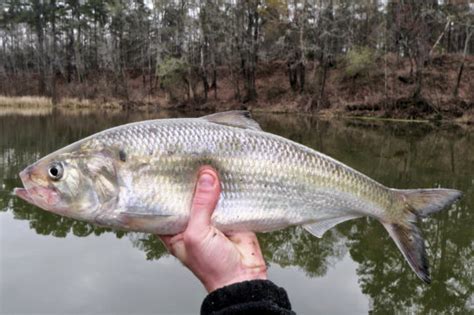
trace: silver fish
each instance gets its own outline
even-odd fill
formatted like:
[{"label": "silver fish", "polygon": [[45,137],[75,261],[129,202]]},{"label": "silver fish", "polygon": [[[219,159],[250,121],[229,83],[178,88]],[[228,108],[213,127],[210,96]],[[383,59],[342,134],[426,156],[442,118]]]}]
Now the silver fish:
[{"label": "silver fish", "polygon": [[320,238],[329,229],[342,222],[364,216],[376,218],[383,224],[417,275],[425,282],[430,282],[424,242],[416,223],[419,219],[449,206],[463,194],[455,189],[432,189],[406,190],[390,189],[328,156],[279,136],[264,132],[246,111],[232,111],[196,118],[149,120],[111,128],[74,143],[45,157],[23,170],[20,175],[25,188],[15,188],[15,194],[28,202],[53,213],[113,228],[158,234],[175,234],[183,231],[187,224],[190,206],[198,168],[203,165],[211,165],[219,172],[222,192],[212,219],[213,224],[224,232],[244,230],[258,232],[272,231],[294,225],[301,225],[312,234]]}]

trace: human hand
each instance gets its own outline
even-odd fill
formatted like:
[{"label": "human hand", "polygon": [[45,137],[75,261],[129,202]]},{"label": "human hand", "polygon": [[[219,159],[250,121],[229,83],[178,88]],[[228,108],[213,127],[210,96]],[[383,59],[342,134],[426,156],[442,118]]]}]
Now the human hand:
[{"label": "human hand", "polygon": [[172,236],[159,236],[171,254],[176,257],[197,276],[209,292],[234,283],[250,280],[261,279],[267,279],[266,267],[256,235],[251,232],[238,232],[225,234],[211,225],[211,217],[219,199],[221,190],[218,176],[215,170],[206,166],[200,169],[192,203],[189,222],[185,232]]}]

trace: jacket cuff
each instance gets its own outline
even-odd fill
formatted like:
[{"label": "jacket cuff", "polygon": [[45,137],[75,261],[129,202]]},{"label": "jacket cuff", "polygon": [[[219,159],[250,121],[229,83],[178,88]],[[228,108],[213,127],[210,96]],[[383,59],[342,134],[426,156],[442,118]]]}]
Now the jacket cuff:
[{"label": "jacket cuff", "polygon": [[255,311],[273,311],[274,314],[294,314],[291,310],[291,305],[287,295],[284,289],[277,286],[272,282],[268,280],[253,280],[233,284],[216,290],[210,293],[205,299],[201,307],[201,314],[243,314]]}]

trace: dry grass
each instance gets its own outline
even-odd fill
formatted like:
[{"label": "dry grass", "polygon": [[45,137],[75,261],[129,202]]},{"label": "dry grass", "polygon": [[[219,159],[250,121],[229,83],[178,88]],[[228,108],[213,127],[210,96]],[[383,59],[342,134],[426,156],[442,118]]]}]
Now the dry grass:
[{"label": "dry grass", "polygon": [[462,117],[456,119],[455,121],[458,123],[470,125],[474,125],[474,110],[472,110],[464,113]]},{"label": "dry grass", "polygon": [[69,108],[77,108],[75,109],[84,108],[90,108],[111,109],[116,109],[121,108],[121,106],[118,102],[114,101],[99,102],[91,100],[85,99],[79,100],[81,99],[73,98],[63,98],[65,99],[61,99],[60,104],[59,102],[58,107]]},{"label": "dry grass", "polygon": [[0,106],[3,107],[51,107],[52,105],[51,99],[46,97],[30,96],[13,97],[5,96],[0,95]]},{"label": "dry grass", "polygon": [[[59,109],[58,107],[58,112],[63,116],[68,116],[68,115],[76,117],[79,116],[84,116],[97,114],[98,110],[96,108],[88,107],[90,108],[83,107],[79,108],[79,107],[75,108],[69,107],[60,107]],[[102,106],[100,112],[106,112],[108,115],[113,114],[118,114],[122,112],[122,109],[116,108],[102,108]]]},{"label": "dry grass", "polygon": [[[46,97],[34,96],[26,96],[16,97],[4,96],[0,95],[0,107],[27,108],[32,108],[43,107],[52,108],[53,106],[51,98]],[[62,98],[56,107],[63,108],[85,108],[116,109],[121,108],[120,103],[112,101],[102,102],[98,102],[85,99],[80,100],[76,98]]]},{"label": "dry grass", "polygon": [[52,107],[22,107],[4,106],[0,106],[0,116],[18,115],[23,116],[37,116],[50,115],[52,112]]}]

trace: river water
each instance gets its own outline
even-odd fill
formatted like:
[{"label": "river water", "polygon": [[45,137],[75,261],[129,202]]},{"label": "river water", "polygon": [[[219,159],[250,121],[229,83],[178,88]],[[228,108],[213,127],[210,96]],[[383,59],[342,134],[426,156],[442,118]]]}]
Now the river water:
[{"label": "river water", "polygon": [[[416,277],[382,226],[373,219],[364,218],[342,223],[318,240],[299,227],[258,235],[265,258],[269,265],[269,278],[287,290],[294,309],[300,314],[371,314],[414,313],[421,314],[474,313],[474,129],[468,127],[419,123],[348,120],[325,121],[298,115],[261,115],[253,115],[264,129],[304,144],[331,156],[388,186],[400,188],[443,187],[460,189],[466,194],[458,204],[423,221],[421,225],[426,241],[432,276],[432,285],[425,285]],[[201,115],[173,112],[155,113],[94,112],[52,113],[46,110],[8,111],[0,109],[0,314],[196,314],[206,293],[194,276],[167,252],[155,237],[107,230],[45,212],[11,195],[13,188],[21,185],[17,174],[24,167],[50,152],[93,133],[119,124],[153,118],[194,116]]]}]

